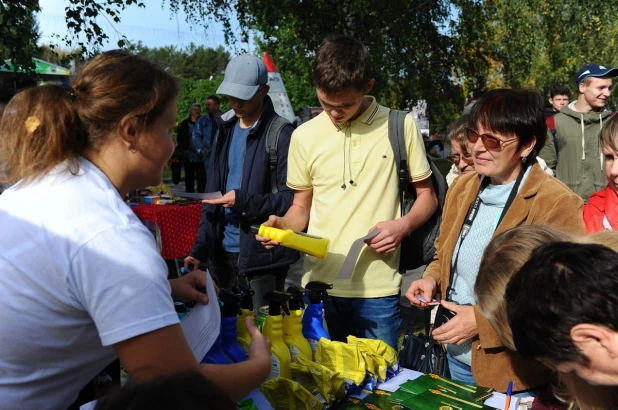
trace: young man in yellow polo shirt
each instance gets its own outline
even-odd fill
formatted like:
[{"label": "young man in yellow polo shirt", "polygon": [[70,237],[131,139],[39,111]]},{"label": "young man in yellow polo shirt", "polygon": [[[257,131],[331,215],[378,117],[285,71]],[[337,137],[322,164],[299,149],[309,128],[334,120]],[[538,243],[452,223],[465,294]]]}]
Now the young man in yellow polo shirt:
[{"label": "young man in yellow polo shirt", "polygon": [[[331,300],[325,302],[325,317],[332,340],[345,341],[348,335],[383,340],[396,349],[400,319],[399,301],[401,277],[398,272],[399,246],[401,239],[422,225],[433,213],[438,204],[430,178],[431,170],[426,158],[422,138],[412,117],[407,115],[405,123],[405,137],[410,175],[417,194],[417,200],[409,213],[400,219],[397,170],[388,136],[388,108],[378,105],[373,97],[367,96],[375,82],[371,75],[370,55],[363,44],[348,36],[334,36],[325,40],[318,51],[314,65],[313,79],[323,112],[294,131],[289,149],[287,185],[295,191],[293,204],[284,217],[271,216],[266,225],[301,231],[308,227],[308,234],[330,238],[328,257],[322,260],[309,256],[305,257],[303,283],[316,280],[332,283]],[[338,273],[354,240],[364,236],[375,228],[381,231],[362,249],[350,279],[337,279]],[[257,236],[266,247],[277,246],[276,242]]]}]

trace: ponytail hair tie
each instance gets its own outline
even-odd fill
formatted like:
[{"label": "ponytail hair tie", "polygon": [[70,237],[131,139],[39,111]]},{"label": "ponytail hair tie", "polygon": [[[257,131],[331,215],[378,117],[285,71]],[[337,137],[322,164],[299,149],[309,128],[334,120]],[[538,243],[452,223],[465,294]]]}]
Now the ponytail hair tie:
[{"label": "ponytail hair tie", "polygon": [[68,85],[64,87],[67,93],[71,100],[71,101],[75,101],[75,90],[69,85]]}]

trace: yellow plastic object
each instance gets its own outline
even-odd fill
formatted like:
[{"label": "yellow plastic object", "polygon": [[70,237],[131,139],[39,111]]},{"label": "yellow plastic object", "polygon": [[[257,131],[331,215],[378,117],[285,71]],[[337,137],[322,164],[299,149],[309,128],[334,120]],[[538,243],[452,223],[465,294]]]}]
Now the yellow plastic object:
[{"label": "yellow plastic object", "polygon": [[299,355],[304,355],[307,359],[312,360],[312,350],[309,343],[302,333],[302,317],[303,313],[302,310],[291,310],[290,315],[286,315],[283,319],[283,325],[284,341],[289,348],[291,357],[291,362],[294,363]]},{"label": "yellow plastic object", "polygon": [[271,339],[271,357],[272,361],[271,366],[271,372],[267,380],[270,380],[279,377],[291,379],[290,365],[291,359],[290,351],[283,338],[283,319],[282,315],[270,315],[266,318],[262,334]]},{"label": "yellow plastic object", "polygon": [[350,384],[360,386],[365,377],[366,369],[365,361],[358,346],[335,341],[331,341],[322,337],[319,341],[315,359],[319,363],[336,373],[341,373],[345,380]]},{"label": "yellow plastic object", "polygon": [[392,368],[395,372],[398,368],[398,359],[396,351],[386,343],[380,340],[376,340],[363,338],[359,338],[352,336],[348,336],[347,340],[349,345],[359,346],[358,347],[365,361],[367,371],[377,377],[378,381],[385,381],[387,376],[387,368]]},{"label": "yellow plastic object", "polygon": [[275,378],[264,383],[261,387],[262,392],[271,405],[276,410],[322,410],[324,406],[320,400],[314,396],[306,389],[298,383],[286,378]]},{"label": "yellow plastic object", "polygon": [[317,237],[301,233],[296,233],[291,230],[285,230],[261,225],[258,231],[258,235],[267,237],[278,242],[283,246],[291,248],[322,259],[326,257],[330,241],[329,239],[325,238]]},{"label": "yellow plastic object", "polygon": [[330,405],[342,399],[346,393],[344,379],[341,373],[334,372],[318,363],[314,362],[302,355],[300,355],[295,363],[290,364],[293,380],[299,383],[318,398],[324,400],[325,404]]},{"label": "yellow plastic object", "polygon": [[172,190],[164,183],[163,182],[157,186],[153,186],[145,187],[154,194],[158,194],[162,193],[168,195],[173,196]]},{"label": "yellow plastic object", "polygon": [[253,316],[253,311],[248,309],[241,309],[243,315],[237,315],[237,339],[241,347],[245,353],[248,358],[249,348],[251,342],[251,337],[246,327],[245,320],[246,316]]}]

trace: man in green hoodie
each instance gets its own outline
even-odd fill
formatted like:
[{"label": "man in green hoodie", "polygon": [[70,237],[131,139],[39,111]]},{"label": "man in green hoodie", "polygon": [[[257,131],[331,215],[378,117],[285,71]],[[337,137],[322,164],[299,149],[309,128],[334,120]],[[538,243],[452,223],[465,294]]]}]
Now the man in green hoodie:
[{"label": "man in green hoodie", "polygon": [[554,170],[556,177],[564,183],[586,201],[591,194],[604,188],[607,182],[603,169],[603,157],[600,144],[599,134],[604,122],[608,120],[612,113],[604,107],[611,93],[612,78],[618,75],[618,69],[592,64],[585,66],[579,71],[576,82],[578,89],[578,96],[577,100],[567,105],[557,114],[547,119],[548,131],[548,140],[538,156],[546,161],[548,167]]}]

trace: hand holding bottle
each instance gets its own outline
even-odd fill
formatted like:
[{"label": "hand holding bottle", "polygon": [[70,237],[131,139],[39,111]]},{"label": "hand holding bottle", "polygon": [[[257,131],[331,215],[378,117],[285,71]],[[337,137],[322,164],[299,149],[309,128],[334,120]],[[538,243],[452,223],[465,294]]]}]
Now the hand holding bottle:
[{"label": "hand holding bottle", "polygon": [[271,351],[270,353],[271,344],[270,340],[261,333],[253,321],[253,317],[248,315],[245,319],[245,324],[252,340],[249,349],[249,360],[263,362],[269,373],[271,364]]},{"label": "hand holding bottle", "polygon": [[[281,229],[285,229],[284,224],[282,218],[275,215],[271,215],[268,220],[262,223],[262,225]],[[280,243],[267,237],[261,236],[256,234],[256,240],[262,243],[263,246],[267,249],[271,249],[275,247],[280,245]]]}]

